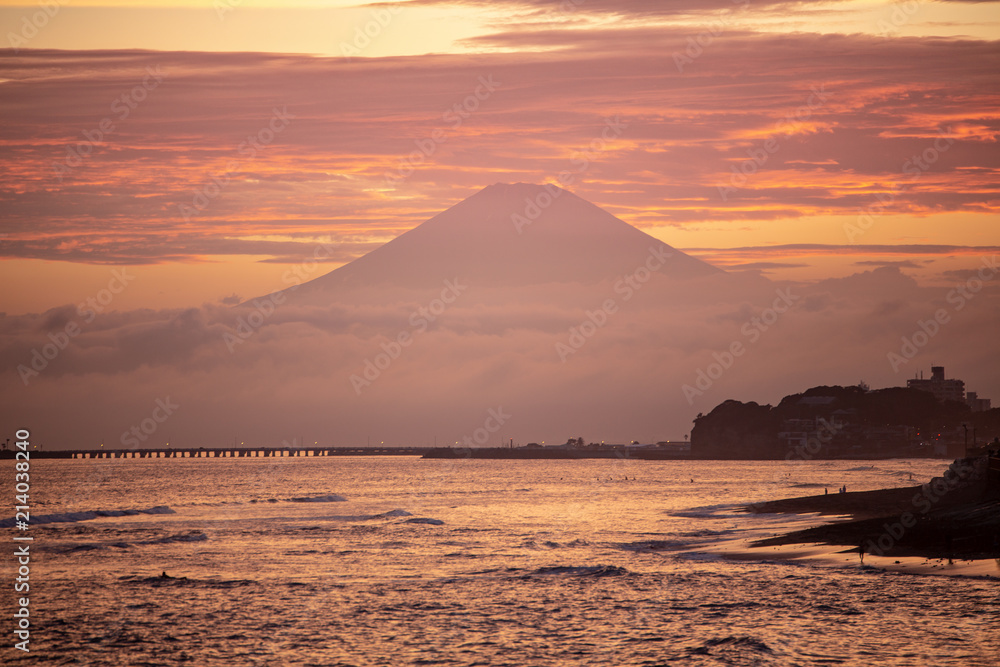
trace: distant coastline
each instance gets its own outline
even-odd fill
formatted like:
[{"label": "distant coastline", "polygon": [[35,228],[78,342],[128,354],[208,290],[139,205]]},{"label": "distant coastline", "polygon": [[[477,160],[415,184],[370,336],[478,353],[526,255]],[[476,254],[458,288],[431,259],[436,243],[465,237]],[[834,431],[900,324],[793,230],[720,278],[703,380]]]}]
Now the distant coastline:
[{"label": "distant coastline", "polygon": [[[757,458],[712,456],[699,456],[678,453],[673,450],[651,446],[604,445],[596,447],[568,447],[564,446],[538,447],[525,446],[509,448],[492,447],[488,448],[459,448],[447,447],[430,449],[422,457],[429,459],[607,459],[642,460],[698,461],[711,461],[752,460],[765,461],[784,460],[784,456],[770,456]],[[862,456],[816,456],[815,460],[885,460],[895,458],[914,458],[883,455]],[[923,458],[938,458],[929,455]]]},{"label": "distant coastline", "polygon": [[[785,460],[783,456],[740,457],[702,456],[680,453],[676,449],[646,445],[550,446],[529,446],[510,447],[478,447],[466,448],[444,447],[318,447],[302,448],[252,447],[128,449],[46,450],[33,450],[30,455],[36,459],[170,459],[297,458],[320,458],[350,456],[411,456],[429,459],[485,459],[530,460],[603,459],[691,461],[729,461],[733,460],[762,461]],[[815,456],[814,460],[885,460],[903,458],[936,458],[947,461],[946,457],[927,454],[920,456],[877,455]],[[0,451],[0,459],[14,459],[15,451]]]}]

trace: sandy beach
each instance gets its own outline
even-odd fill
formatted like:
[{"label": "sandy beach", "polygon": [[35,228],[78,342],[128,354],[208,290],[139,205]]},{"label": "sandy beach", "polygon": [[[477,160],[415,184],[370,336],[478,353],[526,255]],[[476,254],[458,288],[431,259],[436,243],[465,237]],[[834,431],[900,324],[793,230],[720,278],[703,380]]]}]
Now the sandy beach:
[{"label": "sandy beach", "polygon": [[759,514],[811,515],[825,523],[747,542],[745,549],[725,554],[728,559],[819,559],[841,564],[847,561],[892,570],[925,573],[1000,576],[1000,490],[996,484],[990,484],[986,474],[986,462],[984,458],[955,461],[943,475],[919,486],[859,492],[848,492],[784,499],[748,505],[742,511]]}]

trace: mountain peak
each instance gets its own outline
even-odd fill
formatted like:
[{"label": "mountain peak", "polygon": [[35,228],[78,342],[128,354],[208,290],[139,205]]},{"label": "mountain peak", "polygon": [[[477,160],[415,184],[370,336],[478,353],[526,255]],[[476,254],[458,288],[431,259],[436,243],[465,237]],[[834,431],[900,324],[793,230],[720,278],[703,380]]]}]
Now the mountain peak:
[{"label": "mountain peak", "polygon": [[552,237],[562,237],[562,242],[574,244],[573,237],[584,235],[588,238],[605,237],[610,246],[604,249],[609,250],[629,237],[635,239],[637,234],[645,237],[645,242],[663,244],[658,240],[648,236],[597,206],[554,184],[496,183],[486,187],[417,227],[407,234],[430,230],[460,236],[470,234],[478,235],[467,239],[474,245],[483,242],[502,243],[515,237],[522,238],[527,243],[540,243]]},{"label": "mountain peak", "polygon": [[454,278],[479,285],[496,287],[531,284],[572,283],[590,284],[611,280],[642,267],[652,251],[670,257],[658,273],[680,279],[723,273],[719,269],[674,249],[659,240],[631,226],[601,208],[554,184],[494,183],[366,255],[302,286],[304,292],[323,291],[341,285],[359,287],[394,284],[404,287],[429,287]]},{"label": "mountain peak", "polygon": [[[543,189],[547,184],[541,184],[518,182],[513,183],[498,182],[485,187],[480,192],[494,191],[503,192],[507,192],[512,189],[531,190],[531,189],[538,190]],[[556,186],[550,184],[550,187],[558,187]]]},{"label": "mountain peak", "polygon": [[565,193],[571,193],[567,190],[553,184],[547,183],[539,184],[518,182],[514,183],[508,183],[498,182],[484,188],[474,195],[471,195],[474,197],[480,194],[487,193],[497,196],[530,196],[545,191],[550,193],[554,190],[558,190]]}]

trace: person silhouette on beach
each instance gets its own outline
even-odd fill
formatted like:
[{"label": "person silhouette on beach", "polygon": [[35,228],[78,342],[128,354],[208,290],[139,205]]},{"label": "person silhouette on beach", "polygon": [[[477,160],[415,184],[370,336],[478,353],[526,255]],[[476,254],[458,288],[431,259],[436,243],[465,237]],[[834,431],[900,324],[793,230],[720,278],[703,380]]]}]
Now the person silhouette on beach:
[{"label": "person silhouette on beach", "polygon": [[861,565],[864,566],[865,546],[863,540],[859,545],[858,549],[860,560]]}]

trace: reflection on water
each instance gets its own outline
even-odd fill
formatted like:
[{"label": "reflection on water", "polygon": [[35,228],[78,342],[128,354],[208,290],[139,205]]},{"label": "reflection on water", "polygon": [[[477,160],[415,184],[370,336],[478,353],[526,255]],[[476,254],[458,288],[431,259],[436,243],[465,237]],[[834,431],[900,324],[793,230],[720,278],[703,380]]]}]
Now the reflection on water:
[{"label": "reflection on water", "polygon": [[438,461],[407,458],[38,461],[36,512],[53,520],[33,527],[32,654],[3,649],[5,664],[216,665],[658,665],[799,665],[803,664],[992,665],[1000,663],[1000,604],[996,579],[913,576],[858,568],[856,557],[840,566],[720,559],[709,547],[721,541],[770,534],[790,519],[733,512],[742,503],[847,488],[854,490],[910,485],[942,471],[940,461],[809,462]]}]

